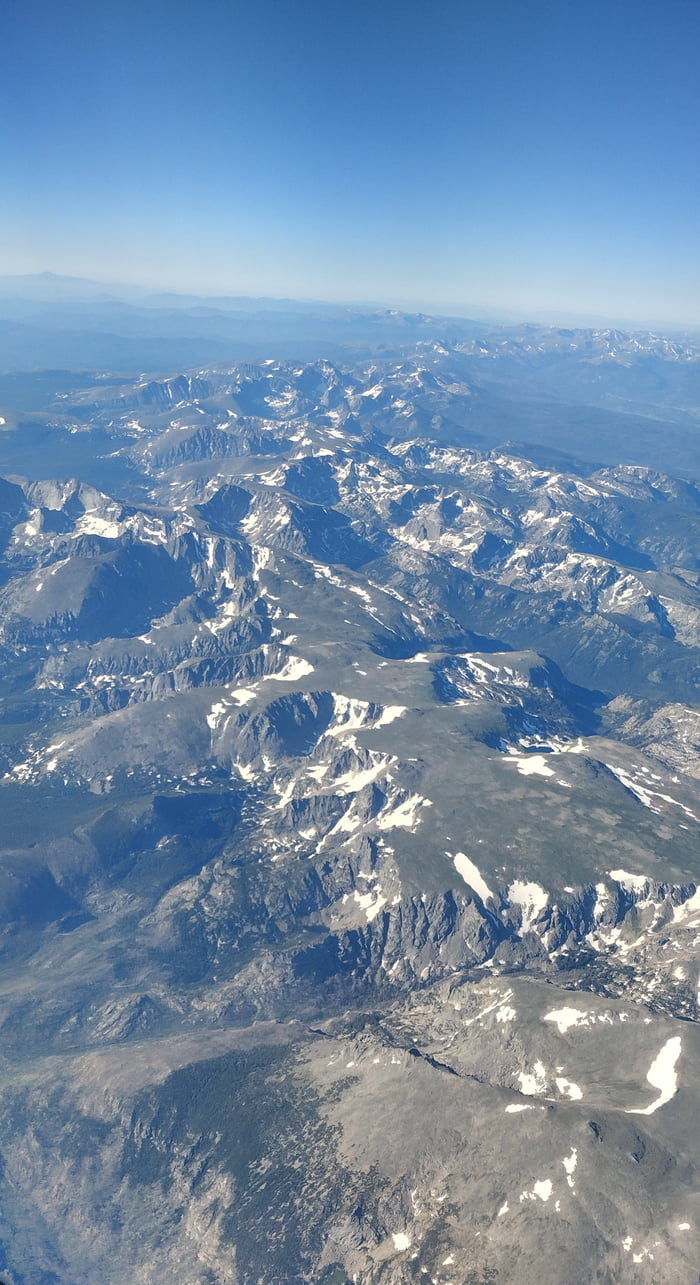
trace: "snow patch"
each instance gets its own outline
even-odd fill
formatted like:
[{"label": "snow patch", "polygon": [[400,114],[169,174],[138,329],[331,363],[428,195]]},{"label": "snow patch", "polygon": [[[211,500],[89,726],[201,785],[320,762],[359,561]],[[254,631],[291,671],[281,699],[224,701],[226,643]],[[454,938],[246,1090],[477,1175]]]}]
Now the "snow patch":
[{"label": "snow patch", "polygon": [[223,701],[212,704],[210,713],[206,715],[206,721],[210,729],[214,730],[217,726],[220,719],[227,707],[227,702]]},{"label": "snow patch", "polygon": [[403,801],[394,807],[387,813],[381,815],[377,820],[377,827],[382,830],[401,827],[412,830],[416,829],[422,818],[417,815],[420,808],[432,806],[432,801],[417,795],[410,795]]},{"label": "snow patch", "polygon": [[[482,901],[493,898],[493,894],[486,883],[475,864],[462,852],[457,852],[453,858],[454,866],[466,883],[475,891]],[[445,855],[451,855],[448,851]]]},{"label": "snow patch", "polygon": [[674,921],[678,921],[684,919],[690,915],[700,912],[700,888],[698,888],[685,902],[678,906],[674,907]]},{"label": "snow patch", "polygon": [[646,1077],[648,1082],[655,1088],[659,1090],[659,1096],[649,1107],[628,1109],[626,1113],[650,1115],[671,1100],[677,1092],[677,1078],[675,1066],[681,1052],[682,1044],[680,1036],[675,1036],[668,1040],[652,1063]]},{"label": "snow patch", "polygon": [[565,1034],[571,1027],[584,1026],[590,1026],[590,1021],[588,1012],[565,1006],[564,1008],[552,1010],[544,1016],[544,1021],[557,1023],[560,1034]]},{"label": "snow patch", "polygon": [[522,1072],[518,1073],[518,1077],[521,1087],[521,1092],[526,1096],[536,1096],[545,1092],[547,1087],[546,1071],[542,1061],[537,1061],[534,1065],[532,1073]]},{"label": "snow patch", "polygon": [[519,1201],[522,1203],[527,1200],[532,1200],[539,1198],[544,1204],[550,1199],[553,1189],[553,1185],[550,1179],[540,1180],[534,1182],[532,1191],[526,1191],[520,1194]]},{"label": "snow patch", "polygon": [[573,1147],[570,1156],[563,1158],[562,1163],[566,1171],[568,1184],[572,1189],[574,1186],[574,1180],[573,1175],[577,1166],[577,1148]]},{"label": "snow patch", "polygon": [[559,1092],[573,1100],[581,1100],[583,1096],[582,1091],[578,1085],[563,1077],[558,1077],[555,1082]]},{"label": "snow patch", "polygon": [[629,891],[642,892],[649,881],[649,877],[645,875],[639,875],[631,874],[623,870],[608,871],[609,877]]},{"label": "snow patch", "polygon": [[496,1019],[498,1023],[501,1023],[511,1021],[515,1019],[517,1015],[517,1011],[509,1005],[502,1005],[496,1012]]},{"label": "snow patch", "polygon": [[373,782],[386,767],[391,760],[382,758],[380,762],[366,769],[354,772],[349,771],[335,781],[334,786],[334,792],[339,794],[356,793]]},{"label": "snow patch", "polygon": [[237,705],[242,706],[254,700],[257,694],[254,688],[239,688],[230,692],[231,700]]},{"label": "snow patch", "polygon": [[524,934],[531,930],[532,925],[548,904],[549,898],[547,892],[541,886],[534,882],[526,882],[517,879],[509,887],[507,892],[510,905],[520,905],[522,918],[520,934]]},{"label": "snow patch", "polygon": [[364,911],[368,922],[371,922],[379,913],[383,906],[387,904],[387,898],[381,895],[381,891],[377,888],[376,892],[372,892],[365,894],[359,894],[356,890],[354,896],[355,900]]},{"label": "snow patch", "polygon": [[507,763],[515,763],[520,774],[527,776],[532,775],[538,775],[546,777],[551,777],[555,775],[554,771],[548,764],[546,760],[548,756],[535,754],[522,756],[516,755],[512,755],[503,761]]},{"label": "snow patch", "polygon": [[270,676],[279,681],[296,681],[314,672],[314,666],[304,659],[299,657],[292,656],[280,672]]},{"label": "snow patch", "polygon": [[399,705],[385,706],[379,717],[373,725],[374,728],[377,728],[388,725],[407,712],[407,707]]},{"label": "snow patch", "polygon": [[92,515],[91,510],[86,510],[84,515],[75,526],[75,535],[91,534],[113,539],[118,538],[121,533],[120,523]]}]

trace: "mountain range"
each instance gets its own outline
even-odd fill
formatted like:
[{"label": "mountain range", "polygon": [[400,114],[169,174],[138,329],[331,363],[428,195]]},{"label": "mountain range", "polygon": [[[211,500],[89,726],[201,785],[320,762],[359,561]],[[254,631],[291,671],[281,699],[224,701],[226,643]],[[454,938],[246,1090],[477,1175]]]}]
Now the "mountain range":
[{"label": "mountain range", "polygon": [[437,335],[426,317],[398,350],[211,364],[179,373],[9,372],[0,380],[0,673],[1,888],[0,1269],[10,1285],[157,1284],[175,1275],[189,1285],[369,1285],[609,1282],[697,1284],[700,1222],[698,1111],[700,727],[700,469],[696,444],[698,348],[691,339],[526,326]]}]

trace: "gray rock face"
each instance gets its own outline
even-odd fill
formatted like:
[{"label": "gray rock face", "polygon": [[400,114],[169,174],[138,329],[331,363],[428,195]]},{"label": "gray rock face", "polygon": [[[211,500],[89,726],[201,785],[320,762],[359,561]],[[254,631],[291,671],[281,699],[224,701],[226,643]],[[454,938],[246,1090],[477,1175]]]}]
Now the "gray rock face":
[{"label": "gray rock face", "polygon": [[[694,486],[637,466],[555,471],[503,449],[478,450],[449,441],[443,420],[471,396],[457,349],[352,367],[278,363],[141,382],[71,408],[139,474],[121,499],[82,481],[12,479],[3,484],[0,595],[3,837],[0,858],[2,981],[0,1270],[12,1285],[88,1285],[180,1279],[195,1285],[549,1282],[568,1285],[582,1263],[586,1281],[696,1283],[700,1233],[695,1120],[698,1076],[698,736],[700,494]],[[677,350],[654,352],[656,361],[692,360]]]}]

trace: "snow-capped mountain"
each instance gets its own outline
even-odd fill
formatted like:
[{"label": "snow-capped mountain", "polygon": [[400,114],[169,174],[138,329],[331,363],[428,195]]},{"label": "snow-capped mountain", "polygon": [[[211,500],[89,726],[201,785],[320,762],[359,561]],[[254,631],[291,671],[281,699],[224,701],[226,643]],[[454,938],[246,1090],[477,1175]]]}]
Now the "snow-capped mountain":
[{"label": "snow-capped mountain", "polygon": [[[431,341],[397,360],[268,362],[65,390],[41,416],[46,440],[74,442],[75,479],[8,467],[0,489],[3,842],[0,863],[3,960],[0,1265],[13,1285],[183,1279],[191,1285],[314,1283],[572,1281],[572,1263],[585,1263],[585,1280],[696,1282],[700,1231],[694,1133],[698,1076],[700,740],[700,489],[639,463],[581,464],[491,443],[493,408],[463,362],[535,361],[574,342],[591,363],[635,364],[638,348],[614,331],[587,338],[533,330],[529,347],[504,336],[501,350]],[[645,355],[692,368],[698,354],[679,343],[649,339]],[[3,460],[12,463],[18,429],[9,424]]]}]

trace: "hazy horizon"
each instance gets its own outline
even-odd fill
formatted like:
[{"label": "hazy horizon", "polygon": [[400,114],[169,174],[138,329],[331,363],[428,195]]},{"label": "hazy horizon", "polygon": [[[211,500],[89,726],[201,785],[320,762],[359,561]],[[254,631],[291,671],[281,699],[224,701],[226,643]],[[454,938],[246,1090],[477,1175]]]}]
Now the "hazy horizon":
[{"label": "hazy horizon", "polygon": [[232,289],[181,289],[177,286],[146,281],[108,281],[59,273],[47,268],[33,273],[0,273],[0,295],[14,281],[18,284],[17,298],[24,294],[20,286],[52,281],[59,292],[52,295],[32,292],[29,296],[37,302],[86,302],[90,295],[81,298],[80,293],[59,293],[63,283],[96,287],[103,293],[93,297],[137,304],[160,298],[165,302],[169,298],[215,305],[217,301],[237,300],[242,303],[281,304],[323,309],[392,310],[409,314],[422,313],[438,317],[480,321],[487,325],[506,326],[524,324],[551,326],[568,326],[581,329],[613,327],[644,331],[657,329],[672,332],[696,332],[700,325],[667,318],[651,317],[634,318],[616,315],[567,311],[496,308],[477,302],[468,302],[461,305],[433,299],[404,300],[337,297],[333,298],[305,297],[278,294],[242,293]]}]

